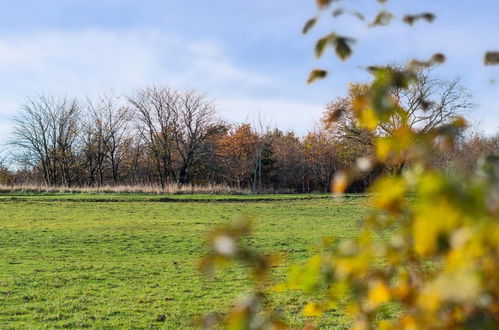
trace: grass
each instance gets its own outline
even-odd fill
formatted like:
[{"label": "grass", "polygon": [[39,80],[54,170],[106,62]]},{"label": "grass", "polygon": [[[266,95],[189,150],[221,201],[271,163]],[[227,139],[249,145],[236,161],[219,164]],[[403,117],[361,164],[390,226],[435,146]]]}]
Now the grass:
[{"label": "grass", "polygon": [[[303,261],[309,254],[308,247],[321,241],[323,236],[349,237],[357,234],[359,219],[367,213],[366,198],[352,198],[334,200],[324,195],[221,196],[205,195],[164,196],[145,195],[23,194],[4,194],[0,199],[0,328],[23,328],[56,327],[79,328],[91,327],[104,328],[187,328],[195,316],[209,312],[223,312],[239,294],[249,289],[250,284],[241,269],[231,268],[217,274],[216,279],[204,279],[197,270],[197,261],[205,252],[204,235],[217,226],[230,222],[239,215],[248,214],[254,218],[254,237],[247,243],[260,250],[289,253],[290,257],[276,273],[282,274],[288,264]],[[286,306],[282,310],[284,317],[292,324],[298,326],[306,323],[300,312],[305,301],[299,294],[275,296],[276,301]],[[330,312],[318,322],[320,327],[343,328],[348,322],[341,313]]]},{"label": "grass", "polygon": [[112,193],[151,194],[251,194],[251,189],[241,189],[222,184],[215,184],[195,185],[189,184],[185,185],[169,184],[164,187],[157,185],[125,185],[111,186],[107,185],[99,187],[94,186],[80,187],[55,186],[37,185],[4,185],[0,184],[0,193],[13,193],[17,192],[26,193],[85,193],[89,194]]}]

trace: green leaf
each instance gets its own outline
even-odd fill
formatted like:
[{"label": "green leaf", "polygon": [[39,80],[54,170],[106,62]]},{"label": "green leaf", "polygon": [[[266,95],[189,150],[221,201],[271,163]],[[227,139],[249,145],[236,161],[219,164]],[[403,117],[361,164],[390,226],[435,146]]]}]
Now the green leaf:
[{"label": "green leaf", "polygon": [[361,13],[359,12],[355,12],[351,14],[353,15],[358,18],[358,19],[363,21],[365,20],[365,16]]},{"label": "green leaf", "polygon": [[335,10],[334,10],[332,14],[333,17],[337,17],[342,15],[343,13],[344,15],[344,9],[340,8],[339,8]]},{"label": "green leaf", "polygon": [[336,46],[335,51],[336,49],[336,53],[341,60],[345,60],[349,57],[351,56],[352,52],[351,48],[348,43],[355,41],[354,40],[349,38],[343,37],[337,37],[335,40]]},{"label": "green leaf", "polygon": [[379,12],[377,16],[376,16],[374,20],[370,25],[370,27],[383,26],[387,25],[390,23],[394,16],[389,12],[382,10],[384,11]]},{"label": "green leaf", "polygon": [[343,60],[347,59],[351,55],[352,51],[349,44],[355,42],[355,40],[351,38],[346,37],[338,36],[334,33],[332,33],[318,40],[316,44],[315,51],[317,57],[321,57],[325,49],[328,45],[334,45],[335,51],[338,57]]},{"label": "green leaf", "polygon": [[415,15],[405,15],[403,18],[403,22],[407,24],[412,25],[417,21],[422,19],[428,22],[428,23],[432,23],[435,20],[436,16],[432,13],[427,12],[423,13]]},{"label": "green leaf", "polygon": [[315,49],[315,53],[317,57],[321,57],[328,43],[331,43],[336,37],[337,36],[333,33],[330,34],[320,39],[319,39],[316,44]]},{"label": "green leaf", "polygon": [[436,16],[432,13],[424,13],[420,15],[422,19],[426,20],[428,23],[432,23],[435,20]]},{"label": "green leaf", "polygon": [[403,18],[403,22],[409,25],[413,25],[416,20],[417,20],[416,16],[412,15],[405,15]]},{"label": "green leaf", "polygon": [[325,70],[319,69],[315,69],[311,71],[309,77],[307,81],[308,84],[312,83],[316,80],[318,79],[322,79],[326,77],[328,72]]},{"label": "green leaf", "polygon": [[411,70],[418,70],[422,68],[427,68],[436,65],[444,63],[446,60],[446,56],[441,53],[437,53],[433,55],[432,56],[429,60],[425,61],[417,60],[412,60],[409,62],[408,69]]},{"label": "green leaf", "polygon": [[315,17],[308,20],[303,28],[302,33],[305,34],[311,29],[314,27],[317,21],[317,17],[316,19]]}]

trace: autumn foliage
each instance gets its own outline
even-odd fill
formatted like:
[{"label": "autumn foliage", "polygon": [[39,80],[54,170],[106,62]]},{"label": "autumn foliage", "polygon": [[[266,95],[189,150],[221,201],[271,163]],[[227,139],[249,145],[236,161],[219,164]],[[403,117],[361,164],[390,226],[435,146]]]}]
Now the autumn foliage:
[{"label": "autumn foliage", "polygon": [[255,154],[255,149],[258,137],[249,124],[242,124],[234,129],[224,136],[218,141],[218,154],[221,160],[221,164],[226,170],[227,179],[235,181],[237,187],[246,186],[253,170]]},{"label": "autumn foliage", "polygon": [[[353,329],[367,329],[371,328],[394,329],[460,328],[481,329],[498,327],[499,287],[496,275],[499,263],[499,158],[493,155],[483,160],[475,174],[448,174],[434,167],[430,151],[444,141],[447,147],[451,147],[465,123],[457,116],[453,122],[424,132],[409,127],[403,123],[391,136],[375,137],[375,153],[369,161],[371,166],[410,161],[410,165],[398,173],[381,176],[371,187],[372,212],[364,221],[362,233],[355,239],[337,241],[333,238],[326,241],[330,248],[327,253],[312,256],[307,263],[291,268],[287,282],[272,287],[262,274],[270,273],[270,258],[253,252],[239,253],[238,239],[249,230],[239,231],[231,229],[222,230],[224,243],[222,248],[220,237],[215,233],[211,241],[213,254],[204,262],[237,260],[250,265],[257,278],[268,284],[256,285],[255,296],[247,301],[247,305],[239,305],[222,320],[229,328],[244,329],[258,320],[261,328],[285,327],[277,319],[264,298],[272,290],[300,290],[306,293],[313,292],[323,298],[310,301],[303,309],[304,316],[319,317],[329,310],[341,306],[351,318]],[[396,107],[379,109],[360,99],[355,117],[359,127],[373,131],[403,109]],[[376,80],[365,92],[377,97],[391,97],[379,93],[380,84],[387,84],[386,88],[398,83],[411,84],[412,75],[411,71],[393,72],[383,70],[376,73]],[[341,178],[346,184],[336,184],[338,195],[366,166],[346,170]],[[401,311],[398,317],[385,319],[380,314],[387,305],[397,306]],[[389,229],[392,234],[388,240],[375,240],[376,232]],[[362,111],[373,111],[370,121],[363,120]],[[243,315],[240,308],[247,308]],[[405,75],[401,81],[398,75]]]},{"label": "autumn foliage", "polygon": [[[288,271],[288,281],[275,285],[261,273],[271,275],[271,258],[261,254],[238,253],[240,240],[248,231],[218,230],[209,241],[211,254],[203,261],[213,266],[217,266],[217,257],[224,262],[236,261],[248,264],[258,280],[253,293],[217,321],[231,329],[278,329],[287,327],[276,315],[276,310],[267,297],[274,291],[300,290],[306,297],[313,292],[302,313],[311,320],[339,307],[350,317],[352,329],[495,329],[499,327],[499,282],[496,277],[499,266],[499,158],[496,147],[488,150],[493,152],[471,168],[456,166],[451,172],[438,166],[447,154],[458,154],[464,150],[487,150],[479,137],[473,138],[465,148],[457,145],[468,122],[457,112],[445,113],[448,120],[436,124],[426,112],[435,105],[425,97],[418,99],[419,105],[414,109],[401,101],[400,95],[410,95],[411,89],[420,84],[421,71],[446,60],[444,54],[436,54],[427,61],[411,61],[404,67],[371,67],[374,81],[353,90],[349,98],[331,104],[325,121],[327,125],[339,127],[353,139],[365,139],[363,143],[372,147],[372,153],[334,175],[332,187],[338,199],[359,175],[380,167],[397,169],[380,176],[370,187],[371,213],[362,222],[362,232],[354,239],[337,240],[333,237],[324,240],[325,252],[314,255],[304,264],[296,265]],[[332,32],[316,42],[316,55],[321,56],[326,48],[332,47],[340,59],[346,59],[352,52],[353,39]],[[435,15],[429,13],[407,14],[402,20],[411,26],[419,21],[433,22]],[[395,16],[383,8],[369,25],[373,27],[389,24]],[[317,5],[323,11],[338,3],[343,4],[342,0],[318,0]],[[309,82],[326,77],[327,71],[315,69],[310,73]],[[485,65],[497,64],[496,51],[485,54]],[[316,25],[317,17],[306,22],[303,32],[307,32]],[[333,18],[349,12],[337,7],[332,10]],[[224,232],[225,250],[220,249],[218,235]],[[398,312],[386,318],[385,307],[395,308]],[[430,118],[428,126],[421,123],[416,114],[419,110],[423,121]],[[390,232],[389,238],[382,239],[376,236],[381,232]],[[365,19],[361,13],[354,13],[361,20]],[[382,6],[388,1],[378,1]]]}]

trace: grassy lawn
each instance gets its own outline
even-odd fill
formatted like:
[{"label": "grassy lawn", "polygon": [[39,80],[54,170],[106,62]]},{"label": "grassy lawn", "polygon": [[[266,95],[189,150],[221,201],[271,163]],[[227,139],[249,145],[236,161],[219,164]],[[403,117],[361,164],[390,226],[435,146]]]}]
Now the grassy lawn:
[{"label": "grassy lawn", "polygon": [[[353,236],[359,230],[358,221],[367,212],[366,199],[354,196],[341,200],[333,200],[324,195],[240,196],[175,196],[171,197],[146,195],[0,195],[0,328],[53,327],[81,328],[86,327],[110,328],[127,327],[188,328],[196,315],[212,311],[224,311],[238,294],[248,289],[249,283],[241,270],[231,268],[219,273],[216,279],[204,279],[197,270],[197,262],[206,250],[203,244],[206,233],[217,226],[231,221],[240,214],[248,214],[254,218],[254,237],[249,242],[253,247],[267,251],[285,252],[292,255],[278,273],[284,273],[287,264],[303,260],[309,255],[308,248],[328,235],[339,237]],[[303,325],[305,321],[300,312],[304,302],[298,293],[275,298],[286,306],[283,311],[287,320],[295,325]],[[346,320],[340,313],[330,312],[318,323],[329,328],[345,326]],[[162,321],[158,319],[159,314],[167,317]]]}]

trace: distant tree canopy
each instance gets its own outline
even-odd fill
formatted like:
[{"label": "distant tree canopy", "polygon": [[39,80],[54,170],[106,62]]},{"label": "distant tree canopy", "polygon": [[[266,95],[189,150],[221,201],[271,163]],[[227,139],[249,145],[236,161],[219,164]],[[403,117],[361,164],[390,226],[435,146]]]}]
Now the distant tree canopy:
[{"label": "distant tree canopy", "polygon": [[[59,99],[46,95],[26,101],[14,121],[15,126],[11,141],[16,161],[22,165],[22,175],[13,174],[12,181],[18,184],[42,184],[51,186],[158,185],[162,187],[168,184],[223,184],[254,191],[272,191],[295,192],[329,191],[331,180],[338,171],[355,163],[357,158],[373,156],[375,137],[391,135],[404,120],[397,116],[374,131],[358,125],[355,119],[355,98],[368,88],[368,83],[353,83],[347,96],[335,99],[327,105],[319,126],[302,137],[260,124],[258,128],[248,123],[231,124],[217,118],[215,107],[207,96],[194,90],[181,91],[166,87],[150,87],[140,89],[127,98],[104,94],[96,100],[81,101],[68,98]],[[406,109],[408,114],[406,122],[422,131],[428,131],[439,125],[450,122],[473,106],[472,95],[456,80],[446,80],[436,77],[430,67],[419,71],[417,83],[410,89],[393,89],[392,94],[401,108]],[[361,191],[382,171],[378,169],[361,177],[350,189]],[[454,155],[448,153],[438,161],[441,166],[447,166]],[[461,144],[463,148],[472,141],[463,137]]]},{"label": "distant tree canopy", "polygon": [[[390,135],[404,124],[423,133],[427,132],[440,125],[448,123],[460,116],[466,115],[474,106],[472,94],[461,84],[459,79],[448,80],[440,78],[433,73],[434,66],[420,68],[417,70],[414,81],[408,88],[392,87],[389,93],[397,107],[404,111],[395,112],[388,121],[381,124],[374,133],[379,136]],[[358,124],[353,120],[356,106],[357,98],[369,88],[369,84],[353,83],[349,87],[348,96],[337,99],[327,105],[326,115],[323,121],[325,125],[336,130],[341,135],[351,139],[356,139],[365,144],[370,144],[369,139],[364,136],[366,130],[359,130]],[[390,70],[403,70],[403,66],[399,65],[385,66]]]},{"label": "distant tree canopy", "polygon": [[[442,125],[448,124],[457,119],[469,114],[474,107],[473,95],[460,83],[459,79],[447,80],[434,75],[434,66],[417,68],[413,83],[408,88],[394,87],[387,91],[397,109],[387,121],[377,124],[366,110],[362,115],[363,124],[358,121],[356,115],[359,99],[369,88],[369,83],[352,83],[349,88],[348,95],[334,100],[327,105],[322,121],[323,129],[358,149],[365,148],[365,155],[372,155],[376,137],[391,136],[402,127],[415,130],[423,134],[429,132]],[[388,65],[387,70],[403,71],[403,65]],[[373,125],[377,125],[375,131],[368,128]]]}]

